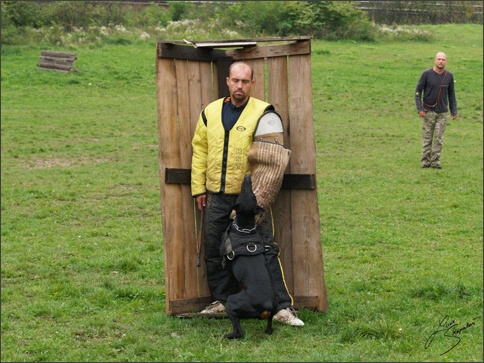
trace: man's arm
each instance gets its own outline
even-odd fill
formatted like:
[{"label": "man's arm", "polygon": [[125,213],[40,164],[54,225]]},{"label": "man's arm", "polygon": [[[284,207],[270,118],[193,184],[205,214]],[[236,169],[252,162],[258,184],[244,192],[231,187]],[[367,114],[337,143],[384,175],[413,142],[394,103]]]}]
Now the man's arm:
[{"label": "man's arm", "polygon": [[426,80],[426,74],[424,71],[420,77],[415,90],[415,100],[417,111],[420,115],[425,112],[422,100],[423,93],[425,88]]},{"label": "man's arm", "polygon": [[448,92],[449,106],[452,119],[456,118],[458,113],[457,110],[457,103],[455,94],[454,79],[453,75],[452,74],[449,81]]},{"label": "man's arm", "polygon": [[207,137],[207,128],[204,123],[202,117],[200,116],[196,126],[195,132],[192,141],[192,154],[191,177],[191,192],[194,197],[205,194],[206,190],[205,186],[206,180],[207,156],[208,152]]}]

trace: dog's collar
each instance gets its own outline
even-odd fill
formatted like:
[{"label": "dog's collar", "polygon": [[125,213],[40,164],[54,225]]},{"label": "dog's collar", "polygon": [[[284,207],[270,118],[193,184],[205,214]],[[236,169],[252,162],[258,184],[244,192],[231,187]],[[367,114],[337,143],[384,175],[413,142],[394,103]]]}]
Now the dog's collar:
[{"label": "dog's collar", "polygon": [[237,225],[235,217],[232,223],[232,224],[237,231],[239,232],[248,234],[252,232],[256,229],[256,225],[254,225],[254,227],[250,229],[246,228],[241,228]]}]

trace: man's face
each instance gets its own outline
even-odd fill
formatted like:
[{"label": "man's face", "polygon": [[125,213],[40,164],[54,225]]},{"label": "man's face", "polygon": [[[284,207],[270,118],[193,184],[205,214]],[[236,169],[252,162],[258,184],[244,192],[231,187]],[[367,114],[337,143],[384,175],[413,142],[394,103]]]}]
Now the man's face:
[{"label": "man's face", "polygon": [[437,68],[442,69],[444,69],[446,65],[447,61],[445,54],[441,53],[438,53],[435,58],[434,62]]},{"label": "man's face", "polygon": [[247,65],[241,64],[233,67],[229,75],[226,79],[226,81],[233,104],[237,106],[242,104],[246,101],[250,94],[251,87],[255,81],[251,77],[251,70]]}]

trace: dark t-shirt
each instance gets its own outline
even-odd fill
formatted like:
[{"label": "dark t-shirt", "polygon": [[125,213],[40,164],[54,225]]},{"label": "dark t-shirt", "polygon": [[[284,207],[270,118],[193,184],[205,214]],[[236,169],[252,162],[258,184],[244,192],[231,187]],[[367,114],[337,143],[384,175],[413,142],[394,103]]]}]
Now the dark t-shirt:
[{"label": "dark t-shirt", "polygon": [[222,122],[225,130],[229,131],[234,126],[243,110],[247,104],[247,102],[241,106],[237,107],[236,107],[230,102],[230,98],[229,97],[224,100],[224,102],[222,112]]}]

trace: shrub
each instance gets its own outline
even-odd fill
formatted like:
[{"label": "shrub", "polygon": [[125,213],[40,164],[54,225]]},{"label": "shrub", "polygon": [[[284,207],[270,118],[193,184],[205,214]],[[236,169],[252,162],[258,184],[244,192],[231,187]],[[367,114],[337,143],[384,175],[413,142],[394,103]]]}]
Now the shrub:
[{"label": "shrub", "polygon": [[365,40],[374,40],[371,22],[363,11],[355,9],[354,2],[342,1],[343,2],[331,1],[317,1],[313,2],[301,1],[298,4],[297,18],[295,21],[295,31],[307,35],[312,35],[317,38],[321,38],[331,40],[342,39]]}]

